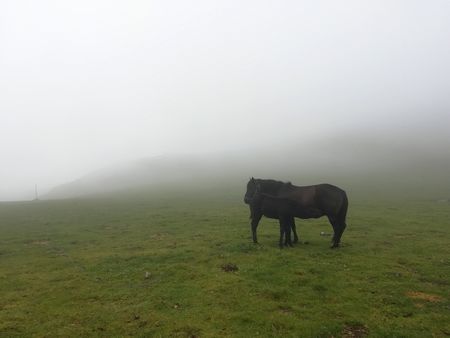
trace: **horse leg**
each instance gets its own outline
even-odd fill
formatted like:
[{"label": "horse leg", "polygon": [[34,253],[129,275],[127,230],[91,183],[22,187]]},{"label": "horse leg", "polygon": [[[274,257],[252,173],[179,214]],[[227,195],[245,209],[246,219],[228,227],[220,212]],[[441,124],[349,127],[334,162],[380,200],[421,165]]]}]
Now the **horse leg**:
[{"label": "horse leg", "polygon": [[341,237],[346,227],[346,225],[345,221],[341,223],[340,223],[338,235],[337,235],[335,243],[337,243],[334,245],[339,246]]},{"label": "horse leg", "polygon": [[331,240],[332,244],[331,248],[334,248],[338,247],[338,242],[336,241],[339,235],[339,230],[340,228],[334,217],[328,216],[329,221],[333,228],[333,236]]},{"label": "horse leg", "polygon": [[286,219],[284,223],[285,225],[285,233],[286,237],[285,241],[285,245],[288,246],[292,247],[291,232],[293,225],[293,223],[295,228],[294,218],[292,217],[290,217]]},{"label": "horse leg", "polygon": [[[288,246],[286,245],[290,244],[290,237],[289,230],[290,232],[289,218],[285,217],[281,216],[283,217],[279,217],[280,231],[280,236],[279,243],[281,249],[284,245]],[[284,238],[284,244],[283,241],[283,236]]]},{"label": "horse leg", "polygon": [[285,228],[283,223],[280,219],[279,223],[280,225],[280,229],[279,246],[281,250],[283,247],[283,236],[285,232]]},{"label": "horse leg", "polygon": [[338,216],[339,232],[335,240],[335,246],[339,246],[342,235],[345,230],[346,226],[346,218],[348,206],[348,200],[346,195],[344,195],[343,205],[342,206],[340,211],[339,212]]},{"label": "horse leg", "polygon": [[293,243],[298,243],[299,239],[298,234],[297,236],[296,228],[295,219],[292,219],[291,227],[294,235],[294,238]]},{"label": "horse leg", "polygon": [[256,243],[254,244],[258,243],[257,238],[257,228],[260,220],[262,216],[263,215],[254,215],[252,218],[251,222],[251,226],[253,242]]}]

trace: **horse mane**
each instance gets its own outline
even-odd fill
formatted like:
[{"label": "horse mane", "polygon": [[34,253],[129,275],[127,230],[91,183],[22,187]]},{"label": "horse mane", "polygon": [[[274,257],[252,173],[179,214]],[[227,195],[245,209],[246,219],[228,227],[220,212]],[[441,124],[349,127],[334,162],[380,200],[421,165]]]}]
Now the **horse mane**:
[{"label": "horse mane", "polygon": [[287,185],[291,186],[293,184],[290,182],[284,182],[271,179],[255,179],[256,182],[261,185],[262,189],[265,193],[269,191],[274,193],[278,191],[283,186]]}]

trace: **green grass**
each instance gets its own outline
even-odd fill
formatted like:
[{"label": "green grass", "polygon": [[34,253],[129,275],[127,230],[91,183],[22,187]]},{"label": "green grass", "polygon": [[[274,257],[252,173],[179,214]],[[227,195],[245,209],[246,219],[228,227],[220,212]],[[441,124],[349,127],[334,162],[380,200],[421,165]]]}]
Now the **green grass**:
[{"label": "green grass", "polygon": [[[377,201],[366,199],[350,200],[348,225],[341,249],[329,250],[330,237],[319,236],[321,231],[332,232],[326,220],[297,221],[300,238],[309,243],[282,250],[278,248],[278,224],[272,220],[263,220],[258,228],[259,246],[251,243],[247,208],[238,194],[200,194],[159,195],[147,194],[91,199],[0,204],[0,337],[169,337],[272,337],[339,337],[343,336],[396,337],[442,337],[450,335],[450,204],[431,201]],[[226,273],[220,267],[228,263],[236,264],[240,270]]]}]

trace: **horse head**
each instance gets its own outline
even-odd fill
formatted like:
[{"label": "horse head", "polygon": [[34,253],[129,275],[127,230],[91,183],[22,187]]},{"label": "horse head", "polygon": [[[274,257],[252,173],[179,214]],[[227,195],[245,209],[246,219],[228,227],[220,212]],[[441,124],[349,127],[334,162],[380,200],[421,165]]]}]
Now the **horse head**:
[{"label": "horse head", "polygon": [[256,191],[257,187],[258,184],[256,179],[252,177],[247,184],[247,189],[246,193],[244,197],[244,203],[249,204],[253,197]]}]

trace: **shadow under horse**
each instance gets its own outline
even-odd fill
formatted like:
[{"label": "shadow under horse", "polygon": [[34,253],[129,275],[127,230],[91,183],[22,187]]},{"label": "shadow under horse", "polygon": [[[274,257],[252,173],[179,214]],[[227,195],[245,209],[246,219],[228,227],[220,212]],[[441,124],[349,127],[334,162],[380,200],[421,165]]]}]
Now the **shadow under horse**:
[{"label": "shadow under horse", "polygon": [[[322,184],[307,186],[296,186],[292,184],[269,179],[259,179],[251,178],[247,184],[247,190],[244,198],[244,202],[250,205],[255,194],[260,193],[283,199],[291,203],[295,203],[295,208],[287,211],[287,214],[282,215],[282,222],[288,222],[289,216],[304,219],[319,218],[323,216],[327,217],[334,230],[334,234],[332,240],[332,248],[338,247],[343,233],[346,227],[346,217],[348,206],[348,199],[344,190],[330,184]],[[259,213],[251,216],[251,225],[253,242],[257,244],[257,227],[263,214]],[[295,222],[291,220],[290,225],[294,233],[294,242],[298,242],[298,237],[295,226]],[[272,215],[268,217],[280,219],[280,215]],[[282,226],[280,221],[280,232]]]}]

